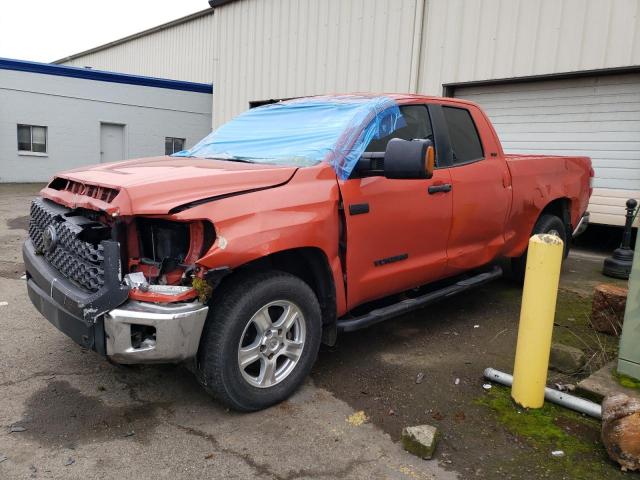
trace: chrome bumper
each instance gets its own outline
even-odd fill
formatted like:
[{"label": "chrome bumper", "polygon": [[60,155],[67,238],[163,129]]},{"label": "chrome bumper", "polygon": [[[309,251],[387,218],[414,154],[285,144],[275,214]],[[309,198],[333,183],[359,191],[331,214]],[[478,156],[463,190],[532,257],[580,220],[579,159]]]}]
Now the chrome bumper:
[{"label": "chrome bumper", "polygon": [[576,237],[584,232],[588,226],[589,222],[590,215],[589,212],[585,212],[580,219],[572,234],[572,237]]},{"label": "chrome bumper", "polygon": [[[106,355],[114,362],[124,364],[149,363],[176,363],[195,356],[197,352],[201,334],[209,308],[200,303],[157,304],[133,301],[129,301],[119,307],[106,313],[104,317],[104,325],[106,340]],[[155,336],[141,343],[134,341],[132,325],[138,329],[146,327],[146,332],[152,332],[155,328]]]}]

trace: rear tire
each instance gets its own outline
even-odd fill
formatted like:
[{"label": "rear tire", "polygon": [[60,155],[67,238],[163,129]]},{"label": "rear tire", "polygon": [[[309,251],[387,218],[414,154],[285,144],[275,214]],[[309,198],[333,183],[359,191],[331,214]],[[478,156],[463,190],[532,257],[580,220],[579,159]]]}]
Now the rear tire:
[{"label": "rear tire", "polygon": [[309,373],[316,359],[319,348],[322,328],[320,306],[314,293],[304,281],[287,273],[276,271],[241,274],[231,279],[214,293],[214,300],[202,335],[198,356],[199,380],[208,392],[230,408],[241,411],[253,411],[263,409],[286,399],[301,385]]},{"label": "rear tire", "polygon": [[[561,219],[555,215],[549,214],[542,214],[536,223],[533,230],[532,235],[541,234],[554,234],[562,239],[564,246],[563,260],[568,254],[569,248],[567,238],[567,227]],[[513,258],[511,263],[512,269],[512,277],[517,283],[523,285],[526,267],[527,250],[519,257]]]}]

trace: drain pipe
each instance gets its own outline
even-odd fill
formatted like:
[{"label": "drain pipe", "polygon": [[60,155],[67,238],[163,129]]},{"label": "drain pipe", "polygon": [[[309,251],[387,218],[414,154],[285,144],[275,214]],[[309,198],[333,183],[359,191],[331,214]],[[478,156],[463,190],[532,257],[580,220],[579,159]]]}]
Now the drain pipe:
[{"label": "drain pipe", "polygon": [[[559,405],[590,416],[598,419],[602,419],[602,410],[599,404],[546,387],[545,388],[545,399]],[[511,387],[513,382],[513,376],[509,374],[502,372],[492,368],[487,368],[484,372],[484,378],[506,386]]]}]

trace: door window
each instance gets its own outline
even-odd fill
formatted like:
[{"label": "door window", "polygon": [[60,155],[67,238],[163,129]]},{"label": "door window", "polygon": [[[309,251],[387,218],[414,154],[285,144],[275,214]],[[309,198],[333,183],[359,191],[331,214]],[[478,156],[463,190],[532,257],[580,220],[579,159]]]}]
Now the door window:
[{"label": "door window", "polygon": [[469,111],[463,108],[443,106],[443,112],[448,129],[453,156],[453,164],[456,165],[468,163],[483,159],[484,155],[480,139],[476,128]]},{"label": "door window", "polygon": [[433,133],[430,120],[426,106],[422,105],[408,105],[404,106],[400,106],[400,111],[407,125],[397,129],[390,134],[382,138],[372,140],[367,147],[366,152],[384,152],[389,141],[393,138],[399,138],[404,140],[423,139],[429,139],[433,141]]}]

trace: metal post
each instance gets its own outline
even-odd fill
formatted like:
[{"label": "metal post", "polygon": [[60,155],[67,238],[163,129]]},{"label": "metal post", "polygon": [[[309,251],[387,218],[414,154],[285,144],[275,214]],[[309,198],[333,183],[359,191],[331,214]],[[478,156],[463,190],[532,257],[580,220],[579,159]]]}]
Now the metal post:
[{"label": "metal post", "polygon": [[544,403],[545,390],[550,352],[561,264],[564,250],[563,242],[558,236],[547,234],[541,234],[532,236],[529,242],[515,359],[513,385],[511,395],[516,403],[525,408],[541,408]]},{"label": "metal post", "polygon": [[629,280],[624,321],[620,341],[618,368],[619,373],[638,379],[640,379],[640,252],[635,252],[632,268]]},{"label": "metal post", "polygon": [[632,226],[634,218],[634,212],[638,204],[635,199],[629,199],[626,203],[625,228],[624,226],[623,237],[620,247],[614,251],[611,257],[605,259],[603,267],[603,274],[615,278],[628,279],[630,273],[633,260],[633,256],[634,252],[631,248],[631,242]]}]

